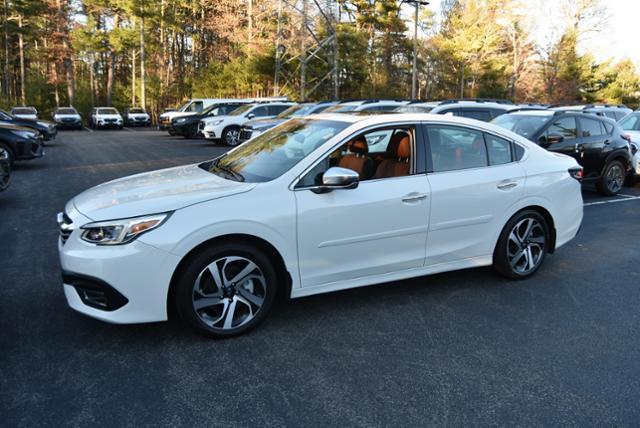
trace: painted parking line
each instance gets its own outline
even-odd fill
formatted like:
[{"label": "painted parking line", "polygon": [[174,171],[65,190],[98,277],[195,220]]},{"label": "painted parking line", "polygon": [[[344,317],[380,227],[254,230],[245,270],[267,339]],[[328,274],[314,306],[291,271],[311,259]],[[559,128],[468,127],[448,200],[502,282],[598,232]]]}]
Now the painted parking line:
[{"label": "painted parking line", "polygon": [[90,132],[95,132],[93,130],[87,127],[84,127],[84,129]]},{"label": "painted parking line", "polygon": [[127,127],[124,127],[122,128],[130,132],[136,132],[132,129]]},{"label": "painted parking line", "polygon": [[610,200],[600,201],[586,203],[582,204],[585,206],[589,206],[607,204],[621,202],[625,202],[633,200],[640,200],[640,196],[636,196],[622,195],[625,197],[621,199],[614,199]]}]

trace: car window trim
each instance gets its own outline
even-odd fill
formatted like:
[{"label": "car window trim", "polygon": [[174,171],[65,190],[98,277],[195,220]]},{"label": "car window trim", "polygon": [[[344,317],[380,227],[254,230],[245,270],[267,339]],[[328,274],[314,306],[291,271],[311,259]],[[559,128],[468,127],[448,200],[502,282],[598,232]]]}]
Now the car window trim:
[{"label": "car window trim", "polygon": [[[290,191],[309,190],[318,186],[295,187],[304,177],[310,171],[327,156],[353,138],[364,133],[379,129],[381,130],[405,126],[412,126],[415,132],[414,151],[416,155],[414,158],[414,163],[415,173],[408,176],[414,176],[426,174],[426,165],[422,164],[422,169],[419,168],[418,157],[422,156],[424,159],[425,147],[423,132],[419,129],[422,122],[406,121],[401,121],[382,124],[369,125],[354,132],[345,137],[325,151],[311,164],[295,177],[288,187]],[[376,181],[390,179],[388,178],[383,178],[379,179],[371,179],[365,181]],[[393,178],[402,178],[400,177],[390,177]]]}]

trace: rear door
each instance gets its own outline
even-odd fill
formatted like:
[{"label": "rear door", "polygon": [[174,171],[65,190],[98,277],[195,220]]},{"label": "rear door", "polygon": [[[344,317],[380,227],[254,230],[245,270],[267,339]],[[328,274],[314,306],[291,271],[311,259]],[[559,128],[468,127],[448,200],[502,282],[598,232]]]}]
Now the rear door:
[{"label": "rear door", "polygon": [[584,116],[579,118],[580,126],[580,131],[582,138],[581,143],[577,145],[576,149],[581,160],[579,161],[584,168],[585,173],[585,177],[594,176],[599,176],[603,165],[603,157],[607,151],[608,147],[611,143],[611,137],[607,133],[603,125],[601,120]]},{"label": "rear door", "polygon": [[501,229],[504,213],[522,196],[525,180],[524,170],[515,160],[513,143],[500,137],[467,127],[435,124],[428,124],[426,130],[429,151],[428,178],[431,191],[431,211],[427,245],[426,266],[490,256],[496,234]]}]

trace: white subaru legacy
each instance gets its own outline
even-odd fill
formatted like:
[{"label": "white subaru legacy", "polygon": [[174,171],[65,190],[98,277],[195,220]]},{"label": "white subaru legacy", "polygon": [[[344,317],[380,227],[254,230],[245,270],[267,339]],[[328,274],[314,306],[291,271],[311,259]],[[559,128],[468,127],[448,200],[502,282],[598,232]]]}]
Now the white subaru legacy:
[{"label": "white subaru legacy", "polygon": [[513,279],[527,278],[538,270],[547,256],[576,236],[584,214],[580,186],[582,170],[573,158],[549,152],[503,128],[465,118],[413,113],[367,117],[338,114],[325,114],[289,120],[213,160],[126,177],[93,187],[72,199],[58,216],[60,232],[59,247],[66,301],[74,310],[114,324],[165,321],[172,308],[194,329],[214,337],[237,335],[255,326],[267,316],[278,290],[293,298],[460,269],[493,265],[498,273]]}]

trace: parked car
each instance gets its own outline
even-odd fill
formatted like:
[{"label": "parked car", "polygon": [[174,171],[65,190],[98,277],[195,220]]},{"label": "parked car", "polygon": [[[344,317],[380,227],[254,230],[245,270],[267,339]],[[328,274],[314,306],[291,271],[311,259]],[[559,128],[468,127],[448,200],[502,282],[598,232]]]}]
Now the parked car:
[{"label": "parked car", "polygon": [[629,114],[619,121],[619,123],[630,144],[630,148],[632,157],[632,172],[636,178],[640,177],[640,110]]},{"label": "parked car", "polygon": [[0,124],[0,148],[3,152],[3,158],[6,158],[9,164],[13,165],[14,161],[19,160],[27,160],[42,157],[44,154],[42,139],[41,135],[35,130],[31,128],[17,126],[10,124]]},{"label": "parked car", "polygon": [[82,119],[80,115],[75,108],[71,107],[57,107],[52,114],[52,118],[56,125],[58,129],[68,128],[80,130],[83,128]]},{"label": "parked car", "polygon": [[174,135],[182,135],[185,139],[195,138],[200,135],[199,122],[203,119],[211,117],[224,116],[229,114],[239,107],[249,103],[242,101],[236,101],[234,102],[213,104],[202,112],[197,114],[174,118],[171,123],[170,134],[172,130]]},{"label": "parked car", "polygon": [[237,146],[240,142],[240,130],[245,123],[255,118],[274,118],[279,114],[294,104],[290,102],[276,102],[272,103],[252,103],[241,106],[225,116],[210,117],[203,119],[199,123],[199,129],[206,140],[220,141],[229,146]]},{"label": "parked car", "polygon": [[622,104],[617,105],[605,104],[600,105],[592,104],[586,104],[588,105],[558,106],[550,108],[555,111],[566,111],[564,112],[576,111],[607,117],[616,121],[617,121],[633,111],[629,108]]},{"label": "parked car", "polygon": [[118,110],[112,107],[96,107],[92,109],[89,121],[90,127],[95,129],[108,128],[115,128],[122,129],[124,121]]},{"label": "parked car", "polygon": [[583,181],[595,183],[597,190],[604,195],[615,195],[621,190],[631,163],[628,143],[616,122],[606,117],[574,112],[547,110],[538,111],[522,111],[503,115],[493,120],[493,124],[515,132],[536,143],[550,151],[574,157],[584,168]]},{"label": "parked car", "polygon": [[57,129],[54,123],[42,120],[35,120],[18,118],[3,110],[0,110],[0,125],[4,124],[8,124],[17,126],[30,128],[40,133],[42,137],[43,141],[48,141],[56,138],[57,134]]},{"label": "parked car", "polygon": [[407,104],[397,107],[393,112],[402,113],[428,113],[442,102],[438,101],[412,101]]},{"label": "parked car", "polygon": [[11,110],[11,114],[16,117],[22,119],[38,120],[38,114],[37,110],[33,107],[13,107]]},{"label": "parked car", "polygon": [[151,118],[144,108],[134,107],[125,110],[124,117],[124,123],[128,126],[151,126]]},{"label": "parked car", "polygon": [[368,100],[346,100],[339,103],[326,109],[325,112],[330,113],[339,113],[376,112],[390,112],[403,105],[407,104],[407,101],[397,100],[366,99]]},{"label": "parked car", "polygon": [[248,99],[201,99],[193,99],[188,101],[178,109],[176,111],[166,112],[160,115],[159,120],[159,130],[168,130],[170,135],[175,135],[171,128],[172,121],[176,118],[198,114],[202,112],[210,106],[214,104],[240,102],[253,102],[286,101],[287,97],[276,97],[272,98]]},{"label": "parked car", "polygon": [[316,103],[303,103],[293,105],[274,118],[263,118],[250,120],[241,128],[240,135],[240,142],[242,143],[294,117],[301,117],[320,113],[338,103],[331,101],[324,101]]},{"label": "parked car", "polygon": [[94,187],[73,198],[58,217],[60,231],[59,248],[67,304],[79,312],[114,324],[163,321],[172,308],[194,329],[216,338],[241,334],[265,319],[279,289],[293,298],[460,269],[492,265],[500,274],[517,280],[532,276],[541,266],[546,256],[573,239],[580,227],[584,208],[578,179],[582,169],[572,157],[550,153],[520,136],[499,127],[463,118],[440,116],[425,121],[423,114],[361,116],[322,114],[311,117],[293,118],[211,161],[130,176]]},{"label": "parked car", "polygon": [[508,101],[478,99],[480,100],[448,100],[443,102],[431,109],[430,113],[434,114],[451,115],[469,118],[487,122],[518,107]]},{"label": "parked car", "polygon": [[11,178],[11,165],[9,157],[10,155],[7,147],[0,146],[0,191],[4,191],[9,187]]}]

